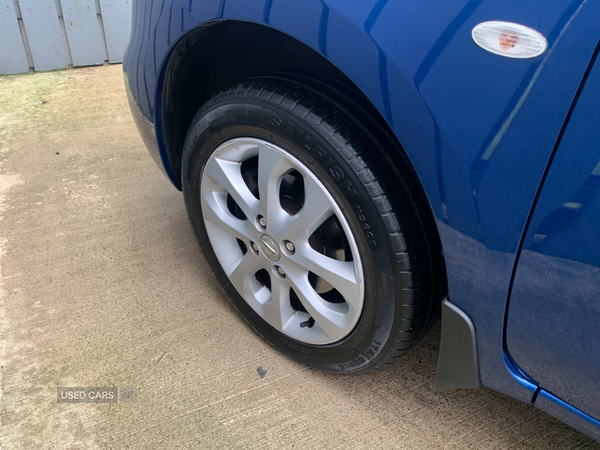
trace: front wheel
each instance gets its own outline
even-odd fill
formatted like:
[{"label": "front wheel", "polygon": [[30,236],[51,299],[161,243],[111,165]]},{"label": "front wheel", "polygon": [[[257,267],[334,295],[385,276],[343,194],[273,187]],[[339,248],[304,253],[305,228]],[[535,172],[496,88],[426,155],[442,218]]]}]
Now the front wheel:
[{"label": "front wheel", "polygon": [[392,363],[416,341],[427,323],[432,305],[432,265],[425,232],[405,182],[391,169],[380,146],[354,115],[332,100],[301,83],[275,78],[250,79],[214,97],[198,112],[190,127],[185,145],[182,171],[185,200],[189,218],[211,267],[230,298],[250,325],[275,347],[301,361],[322,370],[350,373],[368,372]]}]

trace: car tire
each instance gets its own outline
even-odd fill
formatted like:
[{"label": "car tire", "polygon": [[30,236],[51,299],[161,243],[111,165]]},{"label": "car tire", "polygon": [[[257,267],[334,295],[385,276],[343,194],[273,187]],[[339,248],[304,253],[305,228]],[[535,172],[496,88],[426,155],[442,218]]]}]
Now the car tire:
[{"label": "car tire", "polygon": [[434,271],[426,231],[407,183],[391,166],[383,148],[368,128],[369,124],[338,101],[300,81],[278,77],[251,78],[217,94],[201,108],[190,125],[183,152],[182,183],[188,217],[211,268],[238,310],[256,332],[282,352],[312,367],[326,371],[353,374],[367,373],[389,366],[416,342],[430,322],[434,303]]}]

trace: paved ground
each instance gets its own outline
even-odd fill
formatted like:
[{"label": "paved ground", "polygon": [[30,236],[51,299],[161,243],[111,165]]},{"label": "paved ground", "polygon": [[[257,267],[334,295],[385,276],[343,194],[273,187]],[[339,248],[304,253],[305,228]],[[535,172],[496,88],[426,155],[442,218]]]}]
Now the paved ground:
[{"label": "paved ground", "polygon": [[[182,197],[158,171],[142,144],[128,111],[120,66],[101,67],[0,78],[0,199],[1,327],[2,443],[5,449],[188,448],[310,449],[538,448],[596,448],[595,442],[535,409],[489,390],[436,393],[432,388],[440,329],[435,329],[415,351],[384,373],[360,377],[338,377],[310,370],[270,348],[245,325],[224,296],[197,247],[186,217]],[[56,388],[62,386],[137,386],[137,404],[57,404]]]}]

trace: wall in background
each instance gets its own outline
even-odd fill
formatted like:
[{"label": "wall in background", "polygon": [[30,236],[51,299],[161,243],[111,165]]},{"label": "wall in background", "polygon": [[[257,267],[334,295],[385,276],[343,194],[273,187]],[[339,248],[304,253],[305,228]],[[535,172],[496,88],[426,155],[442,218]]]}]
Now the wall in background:
[{"label": "wall in background", "polygon": [[33,71],[46,71],[73,67],[103,64],[106,60],[112,63],[122,62],[124,52],[129,39],[131,24],[131,0],[0,0],[0,74],[13,74]]}]

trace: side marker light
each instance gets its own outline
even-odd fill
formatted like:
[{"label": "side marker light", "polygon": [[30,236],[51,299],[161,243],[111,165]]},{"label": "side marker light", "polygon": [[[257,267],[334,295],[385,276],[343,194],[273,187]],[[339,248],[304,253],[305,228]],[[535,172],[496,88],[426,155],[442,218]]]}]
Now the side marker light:
[{"label": "side marker light", "polygon": [[540,33],[528,27],[519,24],[497,21],[490,21],[477,24],[472,31],[472,37],[476,44],[486,50],[495,54],[512,58],[532,58],[540,55],[547,49],[547,41]]}]

